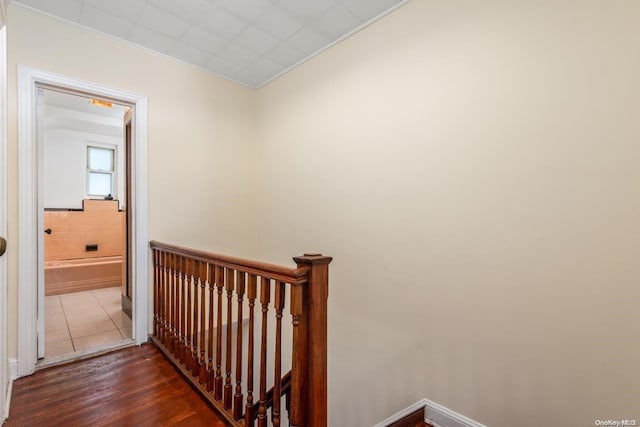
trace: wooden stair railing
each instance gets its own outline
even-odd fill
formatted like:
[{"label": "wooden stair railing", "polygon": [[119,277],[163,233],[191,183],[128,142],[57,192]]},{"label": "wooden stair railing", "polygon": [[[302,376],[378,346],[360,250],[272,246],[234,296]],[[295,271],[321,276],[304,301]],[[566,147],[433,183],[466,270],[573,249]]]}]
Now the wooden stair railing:
[{"label": "wooden stair railing", "polygon": [[[154,329],[151,339],[224,418],[230,426],[253,426],[266,427],[270,418],[272,426],[327,427],[327,323],[328,265],[333,258],[316,254],[295,257],[296,269],[233,257],[152,241],[154,269]],[[285,308],[291,313],[290,336],[283,332],[283,319]],[[290,362],[291,371],[282,376],[283,362]],[[285,409],[281,405],[282,395],[286,398]],[[274,385],[267,390],[269,381]]]}]

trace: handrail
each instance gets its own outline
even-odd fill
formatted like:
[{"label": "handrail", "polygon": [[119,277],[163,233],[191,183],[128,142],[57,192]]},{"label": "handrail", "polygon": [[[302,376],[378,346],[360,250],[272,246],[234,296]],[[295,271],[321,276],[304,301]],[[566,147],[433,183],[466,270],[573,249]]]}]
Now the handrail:
[{"label": "handrail", "polygon": [[151,241],[150,244],[151,249],[156,249],[177,255],[188,257],[199,261],[213,263],[218,265],[252,274],[258,275],[272,279],[293,284],[302,284],[308,282],[308,275],[310,268],[306,266],[295,268],[290,268],[268,263],[204,251],[156,241]]}]

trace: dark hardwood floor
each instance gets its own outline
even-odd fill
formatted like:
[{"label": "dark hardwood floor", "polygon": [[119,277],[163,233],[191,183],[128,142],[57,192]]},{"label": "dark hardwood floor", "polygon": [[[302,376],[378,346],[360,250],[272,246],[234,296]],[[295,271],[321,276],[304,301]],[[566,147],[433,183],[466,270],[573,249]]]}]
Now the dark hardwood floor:
[{"label": "dark hardwood floor", "polygon": [[27,426],[31,427],[50,426],[203,426],[222,427],[226,425],[197,393],[190,387],[173,367],[152,344],[132,347],[94,358],[46,369],[24,378],[15,381],[9,418],[4,427]]}]

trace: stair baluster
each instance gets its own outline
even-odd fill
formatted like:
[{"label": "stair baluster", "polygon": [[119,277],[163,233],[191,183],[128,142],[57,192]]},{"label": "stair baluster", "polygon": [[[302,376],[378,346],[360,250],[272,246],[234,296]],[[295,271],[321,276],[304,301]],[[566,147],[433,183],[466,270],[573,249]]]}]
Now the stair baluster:
[{"label": "stair baluster", "polygon": [[238,271],[236,279],[237,283],[237,322],[236,345],[236,383],[233,406],[233,415],[235,420],[240,420],[242,417],[243,404],[242,381],[242,366],[243,344],[243,302],[245,290],[245,273]]},{"label": "stair baluster", "polygon": [[267,329],[268,317],[267,319],[270,299],[270,279],[262,277],[261,279],[260,294],[260,299],[262,314],[260,356],[260,396],[257,419],[258,423],[258,427],[267,427],[266,386],[267,364]]},{"label": "stair baluster", "polygon": [[254,402],[253,392],[254,384],[254,349],[255,327],[255,315],[254,311],[257,294],[257,278],[255,274],[250,274],[248,283],[247,296],[249,304],[248,356],[247,359],[247,398],[244,421],[246,426],[253,426],[256,414],[256,408]]}]

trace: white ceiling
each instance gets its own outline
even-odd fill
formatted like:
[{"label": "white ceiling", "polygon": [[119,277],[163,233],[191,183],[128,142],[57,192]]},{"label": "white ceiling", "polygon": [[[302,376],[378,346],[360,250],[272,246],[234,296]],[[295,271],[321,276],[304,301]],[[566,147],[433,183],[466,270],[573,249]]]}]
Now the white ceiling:
[{"label": "white ceiling", "polygon": [[20,0],[15,2],[153,50],[251,87],[259,87],[397,7],[408,0]]},{"label": "white ceiling", "polygon": [[90,98],[49,90],[44,90],[45,117],[44,124],[46,129],[66,129],[117,137],[123,137],[124,116],[129,107],[115,104],[110,108],[90,104]]},{"label": "white ceiling", "polygon": [[91,99],[86,97],[60,92],[53,90],[44,90],[44,101],[45,105],[51,105],[88,114],[98,115],[115,118],[116,118],[121,122],[127,109],[127,107],[117,104],[112,104],[111,108],[91,104]]}]

